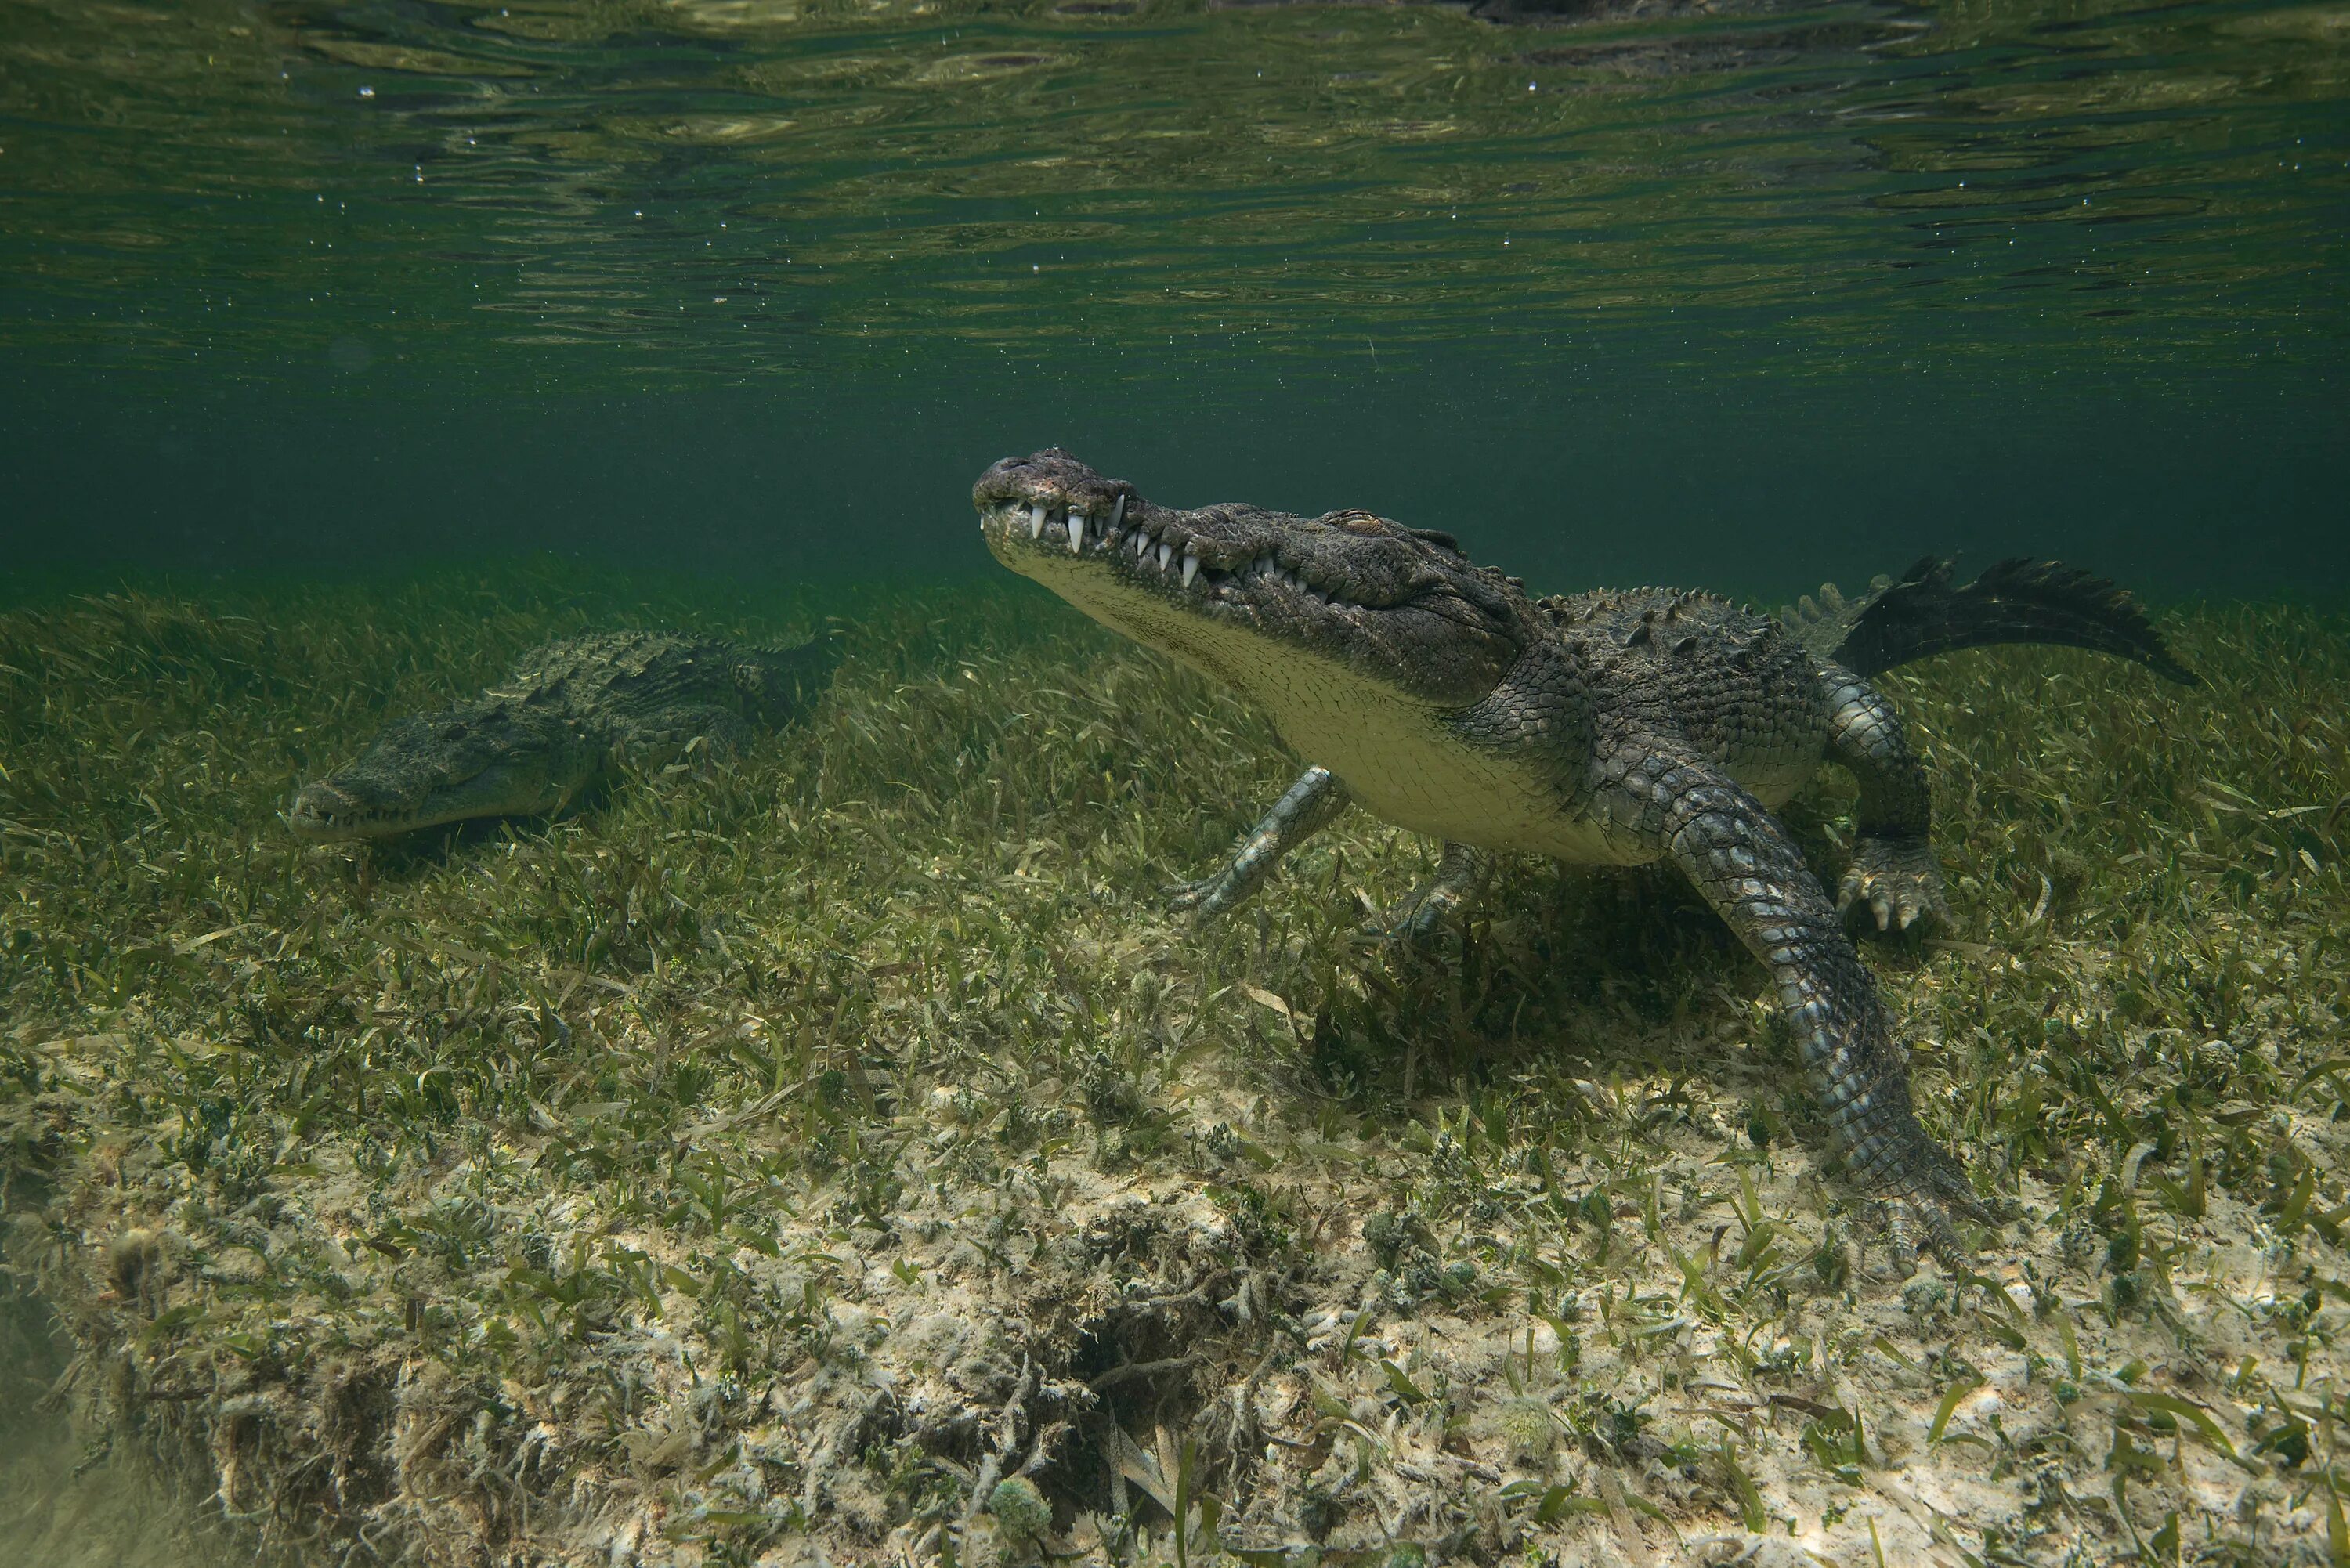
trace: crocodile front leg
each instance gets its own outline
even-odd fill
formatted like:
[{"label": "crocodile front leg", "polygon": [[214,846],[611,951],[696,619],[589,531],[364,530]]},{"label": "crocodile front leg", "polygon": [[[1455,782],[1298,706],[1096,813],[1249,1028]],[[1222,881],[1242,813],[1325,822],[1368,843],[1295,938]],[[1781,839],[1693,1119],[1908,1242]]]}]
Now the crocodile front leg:
[{"label": "crocodile front leg", "polygon": [[1953,1268],[1967,1268],[1972,1254],[1953,1227],[1952,1215],[1991,1218],[1971,1190],[1960,1161],[1932,1141],[1914,1116],[1904,1060],[1876,985],[1787,832],[1752,794],[1703,763],[1649,753],[1611,783],[1636,802],[1638,829],[1662,838],[1665,850],[1770,973],[1814,1091],[1827,1115],[1834,1146],[1855,1181],[1880,1205],[1898,1268],[1910,1270],[1919,1241]]},{"label": "crocodile front leg", "polygon": [[1196,909],[1204,917],[1222,914],[1251,898],[1268,878],[1283,856],[1335,819],[1349,803],[1345,787],[1324,767],[1309,766],[1237,847],[1229,862],[1211,876],[1170,888],[1170,907],[1175,910]]},{"label": "crocodile front leg", "polygon": [[1929,927],[1948,923],[1949,912],[1944,885],[1930,841],[1930,787],[1926,772],[1908,742],[1900,720],[1886,699],[1862,678],[1836,665],[1826,665],[1822,673],[1830,706],[1830,755],[1853,774],[1859,786],[1858,842],[1838,893],[1838,911],[1856,920],[1872,916],[1877,931],[1907,930],[1922,919]]}]

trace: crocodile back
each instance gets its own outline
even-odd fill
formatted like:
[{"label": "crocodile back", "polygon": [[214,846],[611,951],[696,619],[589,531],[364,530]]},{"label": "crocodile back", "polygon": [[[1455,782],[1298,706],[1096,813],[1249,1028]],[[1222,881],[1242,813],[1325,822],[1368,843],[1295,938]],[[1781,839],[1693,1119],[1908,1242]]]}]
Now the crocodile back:
[{"label": "crocodile back", "polygon": [[1647,729],[1676,734],[1767,803],[1780,805],[1807,783],[1825,752],[1829,714],[1817,661],[1775,618],[1710,593],[1648,587],[1546,597],[1536,602],[1569,656],[1588,671],[1595,688],[1609,704]]}]

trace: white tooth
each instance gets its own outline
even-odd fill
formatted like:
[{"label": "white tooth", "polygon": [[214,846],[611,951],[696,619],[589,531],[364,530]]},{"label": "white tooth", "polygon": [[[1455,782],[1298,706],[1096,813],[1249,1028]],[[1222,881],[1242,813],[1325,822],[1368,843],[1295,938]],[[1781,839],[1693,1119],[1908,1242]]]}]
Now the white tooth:
[{"label": "white tooth", "polygon": [[1077,553],[1081,550],[1086,529],[1086,517],[1083,513],[1073,510],[1067,514],[1066,524],[1070,553]]},{"label": "white tooth", "polygon": [[1182,586],[1187,588],[1191,585],[1200,569],[1200,559],[1196,555],[1187,553],[1182,560],[1181,579]]},{"label": "white tooth", "polygon": [[1164,543],[1158,545],[1156,555],[1158,566],[1162,572],[1166,571],[1172,556],[1171,546]]},{"label": "white tooth", "polygon": [[1115,530],[1121,526],[1128,499],[1124,493],[1120,493],[1116,499],[1109,528]]},{"label": "white tooth", "polygon": [[1030,532],[1032,539],[1040,539],[1046,518],[1046,508],[1042,503],[1033,504],[1030,516]]},{"label": "white tooth", "polygon": [[1150,540],[1147,534],[1138,531],[1132,541],[1135,556],[1139,562],[1149,551]]}]

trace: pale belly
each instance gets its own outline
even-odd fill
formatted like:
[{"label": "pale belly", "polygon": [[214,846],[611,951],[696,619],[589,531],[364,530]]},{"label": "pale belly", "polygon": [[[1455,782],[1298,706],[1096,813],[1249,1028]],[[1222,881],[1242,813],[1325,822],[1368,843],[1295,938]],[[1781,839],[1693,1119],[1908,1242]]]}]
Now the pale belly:
[{"label": "pale belly", "polygon": [[[1060,563],[1045,557],[1018,566],[1097,618],[1223,681],[1259,705],[1302,759],[1330,770],[1358,805],[1406,830],[1498,852],[1538,855],[1581,864],[1639,864],[1659,858],[1664,850],[1614,822],[1630,819],[1629,804],[1600,798],[1578,808],[1565,799],[1534,758],[1478,748],[1447,731],[1440,714],[1337,663],[1248,636],[1219,635],[1192,618],[1093,572],[1053,570]],[[1775,808],[1807,777],[1780,769],[1773,776],[1747,778],[1733,767],[1732,774]]]},{"label": "pale belly", "polygon": [[1574,811],[1534,757],[1519,757],[1467,744],[1447,729],[1439,712],[1401,701],[1392,690],[1330,664],[1290,657],[1246,671],[1243,684],[1301,758],[1328,769],[1365,810],[1406,830],[1500,852],[1542,855],[1576,863],[1634,864],[1655,858],[1657,852],[1600,818]]},{"label": "pale belly", "polygon": [[[1400,745],[1371,754],[1322,762],[1347,788],[1351,796],[1371,813],[1410,831],[1499,852],[1539,855],[1582,864],[1636,864],[1655,858],[1658,852],[1597,817],[1571,811],[1534,771],[1502,759],[1464,751],[1456,741],[1442,752],[1411,746],[1407,737]],[[1294,738],[1302,754],[1318,760],[1339,755],[1330,744],[1315,749]]]},{"label": "pale belly", "polygon": [[[1416,711],[1346,672],[1333,681],[1326,678],[1277,693],[1258,692],[1284,737],[1305,761],[1328,768],[1363,808],[1406,830],[1498,852],[1538,855],[1576,864],[1643,864],[1663,857],[1666,846],[1632,829],[1639,806],[1626,795],[1605,790],[1583,801],[1567,799],[1538,757],[1483,749],[1463,742],[1432,711]],[[1774,811],[1808,783],[1814,764],[1797,766],[1782,758],[1773,763],[1724,770]]]}]

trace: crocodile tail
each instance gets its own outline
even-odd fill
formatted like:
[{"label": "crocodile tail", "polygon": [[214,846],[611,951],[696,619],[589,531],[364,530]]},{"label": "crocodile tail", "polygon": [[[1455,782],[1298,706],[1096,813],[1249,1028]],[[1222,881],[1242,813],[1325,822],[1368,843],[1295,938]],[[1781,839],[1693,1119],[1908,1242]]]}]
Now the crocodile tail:
[{"label": "crocodile tail", "polygon": [[750,696],[771,722],[785,722],[809,705],[827,686],[845,649],[845,637],[836,628],[828,628],[805,642],[789,648],[755,648],[745,650],[739,676]]},{"label": "crocodile tail", "polygon": [[1929,556],[1895,581],[1879,577],[1865,597],[1846,601],[1829,585],[1815,600],[1807,596],[1789,616],[1790,628],[1813,653],[1866,677],[1935,654],[1981,646],[2028,643],[2082,647],[2129,659],[2179,685],[2199,685],[2199,678],[2177,659],[2141,607],[2127,592],[2106,579],[2058,562],[2013,557],[1995,563],[1964,587],[1954,586],[1951,561]]}]

